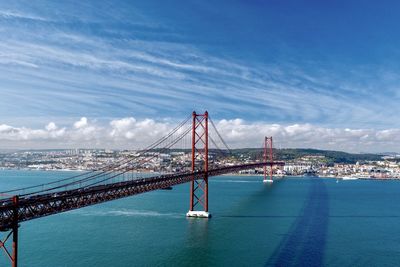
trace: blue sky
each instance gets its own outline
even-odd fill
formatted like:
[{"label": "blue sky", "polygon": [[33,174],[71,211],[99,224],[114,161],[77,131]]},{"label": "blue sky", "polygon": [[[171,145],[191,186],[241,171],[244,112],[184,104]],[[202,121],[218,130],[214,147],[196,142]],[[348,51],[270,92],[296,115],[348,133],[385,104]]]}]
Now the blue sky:
[{"label": "blue sky", "polygon": [[[51,122],[59,129],[68,130],[83,117],[98,127],[107,128],[111,121],[125,118],[146,119],[173,124],[194,110],[209,110],[214,119],[234,122],[238,118],[249,128],[263,125],[287,127],[300,124],[314,133],[319,129],[333,132],[329,140],[344,138],[341,149],[346,149],[351,142],[357,142],[352,151],[399,149],[378,138],[380,133],[389,131],[391,139],[400,127],[399,112],[400,31],[396,28],[400,21],[398,14],[400,3],[396,1],[383,1],[378,4],[371,1],[101,1],[4,1],[0,2],[0,128],[7,129],[0,133],[0,147],[13,147],[18,139],[9,133],[40,130]],[[289,134],[282,134],[282,142],[295,146],[307,145],[311,147],[331,148],[324,139],[314,144],[311,140],[293,141]],[[357,135],[357,139],[348,139],[342,135],[347,130],[364,131]],[[34,138],[27,146],[35,147],[39,140]],[[242,144],[252,145],[249,139]]]}]

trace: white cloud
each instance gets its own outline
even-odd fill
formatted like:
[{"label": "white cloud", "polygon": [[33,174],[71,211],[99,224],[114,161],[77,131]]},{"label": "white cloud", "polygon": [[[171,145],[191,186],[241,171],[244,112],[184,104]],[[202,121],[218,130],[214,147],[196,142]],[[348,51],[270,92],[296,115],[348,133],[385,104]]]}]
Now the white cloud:
[{"label": "white cloud", "polygon": [[20,128],[7,125],[4,124],[0,125],[0,141],[3,141],[2,143],[6,143],[4,141],[9,141],[13,143],[13,147],[18,147],[18,141],[41,141],[59,139],[63,138],[65,135],[65,128],[58,129],[54,123],[50,123],[43,129],[34,129],[23,127]]},{"label": "white cloud", "polygon": [[[43,129],[36,129],[24,127],[16,127],[0,123],[0,148],[16,148],[20,149],[37,148],[74,148],[78,147],[97,148],[135,149],[144,147],[164,136],[177,125],[169,120],[139,119],[132,117],[111,120],[107,125],[89,121],[85,116],[67,127],[59,128],[55,122],[48,123]],[[217,129],[231,148],[250,147],[261,147],[264,136],[273,136],[275,148],[314,148],[355,152],[371,152],[400,151],[400,129],[385,129],[381,130],[367,129],[333,128],[324,127],[311,124],[293,124],[289,125],[275,124],[270,124],[259,122],[247,122],[241,119],[215,121]],[[219,147],[223,147],[212,127],[210,126],[210,135],[217,142]],[[185,147],[189,149],[190,141],[190,132],[186,139]],[[190,123],[185,126],[190,128]]]},{"label": "white cloud", "polygon": [[45,128],[47,129],[45,130],[52,131],[57,129],[57,128],[56,124],[54,122],[50,122]]},{"label": "white cloud", "polygon": [[110,123],[111,129],[110,136],[116,140],[133,140],[137,142],[148,143],[154,141],[158,138],[162,137],[162,134],[166,134],[171,128],[169,123],[160,122],[150,119],[146,119],[139,121],[132,117],[128,117],[130,118],[125,118],[113,120]]},{"label": "white cloud", "polygon": [[80,129],[86,127],[88,124],[87,118],[86,117],[82,117],[80,120],[74,123],[74,126],[76,129]]}]

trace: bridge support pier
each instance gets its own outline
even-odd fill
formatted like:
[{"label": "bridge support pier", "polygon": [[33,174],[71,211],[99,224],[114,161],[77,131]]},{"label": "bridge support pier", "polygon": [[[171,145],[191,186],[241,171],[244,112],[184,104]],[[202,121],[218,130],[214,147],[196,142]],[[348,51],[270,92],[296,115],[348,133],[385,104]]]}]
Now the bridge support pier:
[{"label": "bridge support pier", "polygon": [[190,207],[186,217],[207,218],[212,217],[208,210],[208,113],[207,111],[203,114],[198,114],[193,111],[192,134],[192,173],[196,171],[203,171],[202,177],[197,177],[193,174],[190,189]]},{"label": "bridge support pier", "polygon": [[202,211],[187,211],[189,212],[185,215],[188,217],[203,218],[210,218],[211,216],[212,215],[208,212]]},{"label": "bridge support pier", "polygon": [[[12,199],[14,205],[13,208],[13,222],[10,230],[11,230],[5,238],[4,240],[0,240],[0,250],[1,248],[9,259],[12,267],[17,267],[18,265],[18,226],[19,228],[18,221],[18,213],[19,197],[15,195]],[[8,240],[11,236],[12,234],[12,245],[11,250],[12,248],[11,254],[9,250],[6,246]]]}]

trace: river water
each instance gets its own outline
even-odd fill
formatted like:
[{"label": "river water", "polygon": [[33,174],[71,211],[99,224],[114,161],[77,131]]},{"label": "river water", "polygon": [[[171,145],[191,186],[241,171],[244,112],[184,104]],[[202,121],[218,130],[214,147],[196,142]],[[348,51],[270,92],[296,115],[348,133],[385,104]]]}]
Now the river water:
[{"label": "river water", "polygon": [[[210,179],[210,211],[214,217],[210,219],[189,219],[185,217],[189,204],[189,184],[180,185],[169,191],[160,190],[73,211],[22,223],[20,229],[20,266],[32,267],[57,266],[94,266],[98,267],[113,266],[386,266],[398,266],[400,258],[400,181],[351,180],[338,182],[334,179],[293,177],[281,180],[269,185],[262,183],[262,176],[222,176]],[[0,189],[5,189],[36,184],[72,175],[67,172],[13,171],[0,171]],[[5,255],[0,255],[0,266],[9,266]]]}]

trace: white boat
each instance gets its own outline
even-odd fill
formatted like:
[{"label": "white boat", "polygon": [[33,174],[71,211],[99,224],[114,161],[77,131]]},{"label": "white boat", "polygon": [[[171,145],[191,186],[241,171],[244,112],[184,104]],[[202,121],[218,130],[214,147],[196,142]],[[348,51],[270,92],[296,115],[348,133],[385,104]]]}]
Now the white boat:
[{"label": "white boat", "polygon": [[341,180],[355,180],[360,179],[358,177],[350,176],[345,176],[341,178],[343,179]]},{"label": "white boat", "polygon": [[264,179],[263,182],[266,183],[273,183],[273,180],[271,179]]}]

